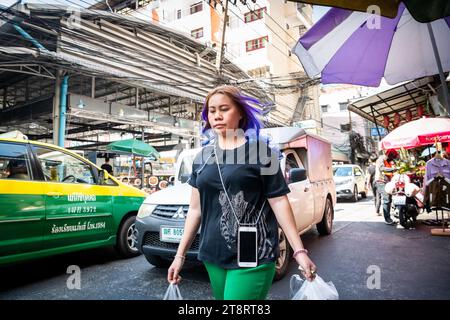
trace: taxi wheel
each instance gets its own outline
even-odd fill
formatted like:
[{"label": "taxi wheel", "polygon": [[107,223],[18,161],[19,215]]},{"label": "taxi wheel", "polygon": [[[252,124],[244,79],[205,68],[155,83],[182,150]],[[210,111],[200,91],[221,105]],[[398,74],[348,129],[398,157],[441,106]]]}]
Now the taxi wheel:
[{"label": "taxi wheel", "polygon": [[140,255],[140,253],[137,247],[137,236],[136,232],[135,225],[136,216],[133,215],[126,218],[121,225],[118,235],[116,248],[121,256],[127,258],[134,257]]}]

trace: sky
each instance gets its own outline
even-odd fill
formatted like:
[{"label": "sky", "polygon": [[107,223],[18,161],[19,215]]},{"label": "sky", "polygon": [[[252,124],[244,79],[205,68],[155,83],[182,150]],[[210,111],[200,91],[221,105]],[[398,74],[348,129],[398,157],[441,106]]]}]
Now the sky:
[{"label": "sky", "polygon": [[[21,1],[31,3],[33,2],[38,3],[61,4],[75,5],[79,5],[83,7],[94,4],[95,3],[100,1],[98,0],[23,0]],[[318,6],[314,6],[313,13],[313,21],[315,22],[317,21],[328,11],[329,7]],[[9,6],[15,3],[18,0],[0,0],[0,4],[5,6]]]},{"label": "sky", "polygon": [[330,8],[331,7],[320,6],[314,5],[313,8],[313,22],[316,23]]},{"label": "sky", "polygon": [[[96,3],[100,1],[97,0],[22,0],[23,3],[38,3],[55,4],[78,5],[83,7],[87,7],[88,6]],[[18,1],[16,0],[0,0],[0,4],[5,6],[9,6]]]}]

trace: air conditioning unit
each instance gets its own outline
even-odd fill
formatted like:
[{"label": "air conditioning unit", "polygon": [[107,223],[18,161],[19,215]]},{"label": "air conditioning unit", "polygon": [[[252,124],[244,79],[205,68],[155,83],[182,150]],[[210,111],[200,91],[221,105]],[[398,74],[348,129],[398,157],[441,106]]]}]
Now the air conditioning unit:
[{"label": "air conditioning unit", "polygon": [[159,0],[153,0],[153,2],[152,0],[148,6],[148,8],[152,10],[155,9],[159,8],[161,4],[161,1]]}]

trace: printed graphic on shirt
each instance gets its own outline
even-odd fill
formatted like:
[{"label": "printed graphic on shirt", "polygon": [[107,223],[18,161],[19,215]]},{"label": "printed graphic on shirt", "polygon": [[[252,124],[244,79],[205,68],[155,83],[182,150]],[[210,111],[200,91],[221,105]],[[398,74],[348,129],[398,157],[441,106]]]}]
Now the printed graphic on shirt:
[{"label": "printed graphic on shirt", "polygon": [[[237,231],[239,224],[230,206],[230,204],[224,192],[220,190],[219,198],[219,202],[222,208],[222,214],[220,220],[220,230],[223,237],[229,250],[233,252],[237,252]],[[252,204],[244,200],[244,192],[242,190],[235,195],[231,194],[230,199],[237,217],[241,224],[255,224],[258,218],[260,208],[256,209]],[[273,258],[274,256],[273,244],[267,236],[268,232],[268,227],[264,215],[266,210],[263,210],[262,215],[259,219],[257,224],[258,244],[258,259],[269,258]]]}]

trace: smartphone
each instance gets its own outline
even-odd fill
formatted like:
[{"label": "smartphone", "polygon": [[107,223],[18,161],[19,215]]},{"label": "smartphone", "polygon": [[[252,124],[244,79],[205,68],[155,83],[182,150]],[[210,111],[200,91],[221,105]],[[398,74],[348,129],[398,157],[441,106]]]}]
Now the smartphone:
[{"label": "smartphone", "polygon": [[238,254],[237,258],[239,267],[257,267],[257,227],[238,227],[238,238],[237,245],[238,243],[238,248],[237,252]]}]

